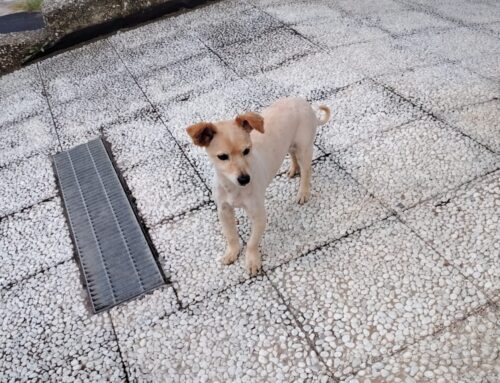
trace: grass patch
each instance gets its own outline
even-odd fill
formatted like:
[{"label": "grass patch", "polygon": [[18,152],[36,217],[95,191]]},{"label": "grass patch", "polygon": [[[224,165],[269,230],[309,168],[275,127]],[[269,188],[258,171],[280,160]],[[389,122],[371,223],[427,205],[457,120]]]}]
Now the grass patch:
[{"label": "grass patch", "polygon": [[40,11],[42,6],[43,0],[26,0],[15,3],[12,8],[13,8],[18,11],[22,11],[33,12]]}]

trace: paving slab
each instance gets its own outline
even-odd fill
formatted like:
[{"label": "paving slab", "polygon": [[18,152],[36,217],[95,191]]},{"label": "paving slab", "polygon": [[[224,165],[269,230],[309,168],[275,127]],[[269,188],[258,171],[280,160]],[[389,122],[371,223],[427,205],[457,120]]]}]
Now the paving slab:
[{"label": "paving slab", "polygon": [[353,45],[335,48],[332,52],[332,56],[343,57],[345,61],[351,63],[353,68],[370,77],[377,76],[384,74],[393,74],[398,77],[399,73],[410,69],[432,65],[442,61],[442,59],[424,50],[419,50],[412,46],[402,38],[397,39],[393,38],[385,38]]},{"label": "paving slab", "polygon": [[151,227],[165,220],[199,206],[209,201],[210,197],[210,192],[183,155],[179,148],[171,144],[170,150],[160,157],[154,157],[133,168],[123,172],[123,176],[135,200],[139,212],[147,225]]},{"label": "paving slab", "polygon": [[37,65],[31,65],[9,74],[0,77],[0,109],[3,113],[0,113],[0,129],[10,123],[16,123],[28,117],[39,113],[47,109],[47,102],[43,94],[43,87],[38,70]]},{"label": "paving slab", "polygon": [[443,118],[450,124],[456,127],[466,134],[469,135],[479,142],[500,154],[500,99],[496,99],[488,102],[466,106],[458,109],[443,113]]},{"label": "paving slab", "polygon": [[332,10],[327,13],[313,19],[300,21],[292,25],[292,28],[304,36],[321,46],[331,48],[386,38],[388,37],[388,33],[361,20],[350,17],[339,11]]},{"label": "paving slab", "polygon": [[444,191],[452,189],[466,182],[495,169],[499,166],[499,157],[468,138],[436,121],[427,118],[412,122],[402,127],[373,137],[368,141],[360,142],[343,151],[334,154],[340,165],[349,173],[393,210],[403,210]]},{"label": "paving slab", "polygon": [[69,261],[16,285],[9,290],[0,290],[0,311],[2,315],[0,338],[0,380],[5,381],[29,380],[36,381],[50,381],[54,380],[67,381],[83,380],[121,382],[125,378],[118,348],[108,314],[92,315],[86,306],[86,293],[80,282],[78,268],[73,261]]},{"label": "paving slab", "polygon": [[137,77],[137,80],[141,88],[146,94],[149,100],[159,109],[169,109],[171,103],[185,101],[218,88],[225,88],[232,85],[230,83],[239,79],[239,76],[231,69],[215,54],[211,52],[205,52],[168,65],[164,67]]},{"label": "paving slab", "polygon": [[330,107],[332,115],[328,124],[319,128],[317,141],[320,147],[329,153],[346,148],[357,142],[369,139],[377,134],[400,126],[423,116],[422,112],[415,106],[370,80],[366,80],[344,88],[320,101]]},{"label": "paving slab", "polygon": [[500,53],[500,44],[497,38],[482,32],[463,27],[443,30],[434,30],[408,36],[404,38],[408,43],[415,47],[447,60],[460,60],[486,54]]},{"label": "paving slab", "polygon": [[115,161],[121,171],[124,171],[134,167],[150,159],[163,156],[168,152],[173,151],[175,155],[180,155],[179,151],[169,131],[161,121],[159,116],[151,107],[140,111],[133,117],[112,122],[103,129],[103,135],[108,143],[111,145],[111,150]]},{"label": "paving slab", "polygon": [[137,111],[150,105],[110,44],[103,39],[77,50],[69,51],[45,61],[41,65],[42,75],[47,84],[48,99],[51,104],[57,131],[63,148],[67,149],[90,140],[99,136],[102,128],[113,121],[131,116]]},{"label": "paving slab", "polygon": [[443,326],[448,326],[486,302],[483,294],[451,267],[442,267],[442,258],[429,248],[398,220],[391,218],[354,234],[275,270],[269,274],[271,281],[283,295],[322,357],[337,378],[344,378],[419,339],[432,334]]},{"label": "paving slab", "polygon": [[264,12],[256,8],[242,9],[235,17],[217,18],[211,22],[200,23],[201,25],[195,29],[196,36],[204,42],[208,46],[213,49],[237,43],[241,43],[273,30],[282,26],[281,22]]},{"label": "paving slab", "polygon": [[56,198],[36,205],[19,213],[14,214],[0,221],[0,289],[21,281],[57,264],[72,258],[73,254],[71,242],[60,199]]},{"label": "paving slab", "polygon": [[357,373],[355,377],[345,380],[350,383],[379,382],[442,382],[493,382],[498,380],[499,374],[496,356],[500,351],[499,347],[500,327],[494,324],[496,313],[492,308],[486,308],[445,330],[434,337],[427,338],[410,346],[402,352],[390,357],[382,362],[376,363]]},{"label": "paving slab", "polygon": [[24,208],[31,206],[56,195],[56,186],[54,174],[50,158],[45,155],[36,155],[29,159],[21,162],[11,164],[1,169],[0,170],[0,217],[19,211]]},{"label": "paving slab", "polygon": [[194,37],[186,27],[179,24],[176,19],[168,18],[155,23],[148,24],[142,28],[119,33],[110,37],[109,42],[116,50],[126,65],[135,76],[144,76],[155,70],[166,67],[170,64],[181,61],[201,53],[206,53],[209,51],[200,40]]},{"label": "paving slab", "polygon": [[494,81],[500,82],[500,53],[498,54],[491,54],[482,55],[474,57],[470,57],[460,61],[461,65],[469,69],[473,72],[490,79]]},{"label": "paving slab", "polygon": [[241,76],[244,76],[271,69],[291,60],[319,50],[317,47],[296,33],[288,29],[281,28],[276,29],[252,39],[252,40],[215,49],[222,59]]},{"label": "paving slab", "polygon": [[485,1],[447,0],[436,2],[432,0],[415,0],[414,2],[423,5],[437,14],[450,19],[461,23],[470,24],[493,22],[500,20],[500,16],[498,3]]},{"label": "paving slab", "polygon": [[457,108],[461,106],[487,101],[500,96],[500,88],[493,82],[483,78],[476,74],[456,64],[443,64],[431,67],[419,68],[399,74],[394,74],[380,77],[379,80],[394,89],[397,93],[432,112],[438,113],[450,109]]},{"label": "paving slab", "polygon": [[436,30],[450,28],[456,28],[456,24],[452,22],[420,10],[410,9],[390,12],[376,12],[373,14],[369,13],[365,15],[366,18],[369,23],[382,29],[389,32],[394,35],[399,35],[412,34],[428,30]]},{"label": "paving slab", "polygon": [[467,184],[456,191],[445,193],[425,203],[407,211],[402,214],[403,220],[411,227],[452,265],[453,265],[485,292],[492,299],[500,298],[500,233],[498,229],[500,225],[500,170]]},{"label": "paving slab", "polygon": [[253,1],[254,4],[268,14],[284,23],[293,27],[297,24],[305,22],[325,22],[333,17],[342,18],[342,13],[332,7],[330,2],[325,0],[316,1],[312,7],[310,3],[303,1]]},{"label": "paving slab", "polygon": [[147,381],[158,381],[167,376],[173,381],[183,382],[200,381],[282,382],[297,381],[324,382],[328,381],[328,376],[318,357],[309,347],[302,332],[296,325],[291,315],[280,301],[278,295],[267,280],[261,277],[228,290],[166,317],[152,326],[145,326],[144,331],[146,338],[138,336],[121,345],[121,352],[126,362],[130,367],[132,380]]},{"label": "paving slab", "polygon": [[339,0],[337,3],[340,8],[351,13],[355,15],[367,15],[377,13],[384,13],[390,11],[403,11],[408,9],[408,5],[407,5],[402,2],[390,0],[382,0],[375,3],[369,0],[359,0],[355,1],[345,0]]},{"label": "paving slab", "polygon": [[363,79],[364,75],[352,69],[351,64],[342,57],[338,57],[327,52],[321,52],[305,56],[297,60],[283,65],[278,68],[248,78],[251,83],[255,81],[259,83],[265,82],[268,86],[286,90],[287,96],[294,96],[303,97],[309,100],[320,100],[336,92],[338,88],[344,87],[359,81]]},{"label": "paving slab", "polygon": [[12,162],[22,160],[34,155],[43,153],[52,154],[59,150],[59,144],[52,119],[49,112],[47,112],[29,117],[17,122],[6,124],[1,128],[2,140],[0,143],[0,168]]},{"label": "paving slab", "polygon": [[[296,177],[291,180],[285,175],[276,178],[266,192],[267,223],[269,229],[265,231],[261,244],[261,251],[263,255],[263,269],[269,269],[307,253],[324,244],[360,229],[388,216],[389,212],[385,209],[349,176],[335,164],[331,157],[319,159],[313,166],[311,197],[307,204],[301,205],[297,204],[295,200],[299,185],[300,178]],[[241,215],[245,239],[250,233],[248,221]]]}]

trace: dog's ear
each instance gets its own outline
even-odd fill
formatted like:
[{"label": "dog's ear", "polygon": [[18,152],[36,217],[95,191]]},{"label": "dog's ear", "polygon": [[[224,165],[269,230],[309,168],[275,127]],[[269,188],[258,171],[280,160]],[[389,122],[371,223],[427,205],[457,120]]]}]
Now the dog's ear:
[{"label": "dog's ear", "polygon": [[245,130],[249,132],[253,129],[261,133],[264,133],[264,120],[262,116],[254,112],[246,112],[246,113],[239,115],[235,118],[236,123]]},{"label": "dog's ear", "polygon": [[192,139],[194,144],[198,146],[204,147],[208,146],[216,133],[216,129],[214,124],[207,122],[203,122],[192,125],[185,129]]}]

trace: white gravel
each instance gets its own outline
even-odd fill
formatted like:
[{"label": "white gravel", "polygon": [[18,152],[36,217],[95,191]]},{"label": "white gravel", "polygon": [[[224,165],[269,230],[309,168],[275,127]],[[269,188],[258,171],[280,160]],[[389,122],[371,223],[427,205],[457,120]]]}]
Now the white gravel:
[{"label": "white gravel", "polygon": [[111,149],[117,164],[121,171],[127,170],[150,159],[163,156],[167,153],[172,151],[179,156],[179,151],[176,147],[174,140],[155,112],[150,109],[145,109],[132,118],[120,121],[119,120],[109,125],[104,129],[103,134],[105,138],[111,145]]},{"label": "white gravel", "polygon": [[[267,219],[268,227],[264,234],[261,245],[264,270],[273,267],[298,257],[329,241],[339,238],[360,228],[368,225],[387,216],[388,212],[350,177],[336,166],[332,160],[327,158],[317,162],[313,167],[311,199],[307,204],[299,205],[294,201],[298,190],[299,176],[290,181],[286,175],[277,178],[269,187],[266,194]],[[241,220],[245,225],[245,237],[249,235],[248,223],[242,216]]]},{"label": "white gravel", "polygon": [[59,150],[59,145],[52,120],[48,112],[24,119],[18,122],[7,125],[2,129],[2,139],[0,142],[0,166],[4,166],[14,161],[23,159],[27,157],[42,153],[54,153]]},{"label": "white gravel", "polygon": [[123,176],[135,199],[138,208],[147,225],[151,227],[161,221],[201,205],[209,200],[209,191],[198,176],[177,147],[171,145],[170,151],[166,152],[163,156],[150,159],[131,169],[123,172]]},{"label": "white gravel", "polygon": [[390,12],[378,12],[374,14],[370,13],[365,15],[366,19],[373,25],[384,29],[395,35],[414,34],[412,33],[421,32],[425,30],[431,30],[436,33],[438,29],[452,28],[457,26],[456,24],[441,18],[432,15],[426,12],[408,9],[409,10],[405,10]]},{"label": "white gravel", "polygon": [[55,180],[51,162],[48,156],[42,155],[38,155],[26,160],[18,163],[14,163],[0,169],[0,217],[13,213],[56,195]]},{"label": "white gravel", "polygon": [[354,145],[342,152],[335,153],[336,158],[344,168],[373,193],[393,209],[401,210],[412,206],[443,191],[452,189],[463,183],[497,168],[499,164],[499,158],[474,142],[440,123],[429,119],[422,119],[390,131]]},{"label": "white gravel", "polygon": [[359,84],[355,84],[339,91],[325,99],[319,102],[327,105],[331,108],[332,116],[328,124],[318,129],[318,144],[328,152],[334,152],[348,147],[357,142],[370,139],[378,133],[392,129],[422,116],[422,112],[411,104],[407,102],[370,80],[366,80]]},{"label": "white gravel", "polygon": [[428,383],[467,382],[495,382],[499,379],[498,355],[500,351],[500,327],[494,324],[497,314],[494,309],[487,308],[444,331],[433,338],[427,338],[379,364],[371,366],[357,373],[355,377],[346,380],[346,382],[354,382],[367,383],[383,381],[388,383],[397,382],[413,383],[420,382]]},{"label": "white gravel", "polygon": [[342,57],[338,57],[325,52],[308,55],[295,61],[286,64],[274,70],[268,71],[249,78],[249,82],[266,83],[270,86],[274,86],[278,89],[282,88],[286,90],[288,96],[295,96],[304,97],[310,100],[314,100],[323,99],[325,94],[331,94],[337,89],[349,85],[362,79],[363,75],[352,69],[352,65]]},{"label": "white gravel", "polygon": [[500,170],[477,180],[451,193],[445,193],[424,204],[418,206],[404,213],[403,218],[407,224],[413,228],[441,254],[446,258],[447,262],[455,266],[465,275],[494,299],[500,294],[500,225]]},{"label": "white gravel", "polygon": [[270,382],[288,382],[293,381],[324,382],[328,381],[324,368],[318,358],[308,346],[303,335],[267,280],[258,278],[250,283],[245,283],[169,316],[152,326],[145,326],[143,334],[129,340],[120,348],[130,368],[130,379],[134,381],[162,381],[167,375],[172,382]]},{"label": "white gravel", "polygon": [[65,263],[15,286],[9,290],[3,290],[0,297],[1,326],[0,339],[0,381],[50,381],[73,382],[77,379],[81,381],[98,381],[121,382],[124,378],[120,357],[108,314],[92,315],[87,305],[86,293],[81,284],[79,269],[72,260]]},{"label": "white gravel", "polygon": [[286,29],[276,29],[248,41],[218,49],[218,52],[225,61],[241,76],[252,74],[275,67],[295,57],[299,57],[318,50],[318,48],[300,36]]},{"label": "white gravel", "polygon": [[64,149],[68,149],[98,136],[101,128],[119,119],[127,119],[138,111],[150,105],[111,46],[105,41],[101,40],[76,51],[71,51],[41,63],[41,69],[47,84],[48,97],[51,104],[56,126]]},{"label": "white gravel", "polygon": [[[475,57],[470,57],[460,61],[461,65],[469,69],[473,72],[490,79],[494,81],[500,82],[500,54],[487,54]],[[500,37],[500,31],[499,33],[499,39]]]},{"label": "white gravel", "polygon": [[344,377],[415,340],[431,334],[443,325],[449,325],[471,310],[486,302],[485,296],[451,267],[442,267],[442,258],[423,243],[410,230],[395,219],[389,219],[339,241],[309,255],[275,270],[269,274],[272,281],[291,305],[329,367],[333,370],[336,377]]},{"label": "white gravel", "polygon": [[215,205],[212,204],[155,228],[151,233],[153,242],[159,252],[162,266],[167,274],[171,274],[171,279],[177,291],[180,301],[185,304],[204,299],[208,295],[244,281],[249,277],[245,270],[244,261],[244,250],[234,265],[224,266],[218,259],[224,255],[225,242],[217,216]]},{"label": "white gravel", "polygon": [[488,102],[468,106],[447,112],[442,113],[445,120],[451,125],[458,128],[459,130],[472,137],[495,152],[500,153],[500,99],[496,99]]},{"label": "white gravel", "polygon": [[0,221],[0,289],[38,273],[58,263],[69,259],[73,256],[73,252],[68,230],[59,198],[39,204],[27,210],[8,217]]},{"label": "white gravel", "polygon": [[403,39],[384,38],[373,41],[347,46],[339,47],[331,51],[332,56],[343,57],[346,61],[351,63],[352,67],[368,76],[378,76],[384,74],[394,74],[399,77],[399,73],[414,68],[423,67],[438,63],[441,59],[435,55],[427,51],[417,49],[413,46]]},{"label": "white gravel", "polygon": [[500,20],[498,3],[494,1],[462,1],[446,0],[437,2],[433,0],[413,0],[414,2],[419,4],[441,16],[463,23],[467,24],[484,23],[498,21]]},{"label": "white gravel", "polygon": [[438,31],[429,31],[425,33],[416,34],[405,38],[411,45],[427,51],[444,59],[453,60],[459,60],[471,57],[475,57],[485,54],[500,54],[500,45],[497,39],[485,33],[472,31],[467,28],[453,28],[453,29]]},{"label": "white gravel", "polygon": [[444,64],[433,67],[420,68],[400,74],[389,75],[381,77],[380,81],[394,88],[398,93],[433,112],[440,112],[466,105],[490,100],[500,96],[500,88],[493,82],[483,78],[476,74],[455,64]]},{"label": "white gravel", "polygon": [[0,77],[0,128],[10,123],[17,123],[21,120],[39,113],[47,109],[47,103],[42,93],[43,88],[36,64],[30,66]]}]

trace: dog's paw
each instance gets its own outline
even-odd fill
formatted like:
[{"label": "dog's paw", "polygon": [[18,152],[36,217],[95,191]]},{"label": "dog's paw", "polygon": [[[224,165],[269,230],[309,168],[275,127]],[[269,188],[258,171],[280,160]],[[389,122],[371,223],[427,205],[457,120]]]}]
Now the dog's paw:
[{"label": "dog's paw", "polygon": [[299,192],[299,193],[296,198],[296,202],[301,205],[305,203],[309,200],[311,195],[309,190],[305,192]]},{"label": "dog's paw", "polygon": [[247,251],[246,256],[246,267],[247,271],[251,276],[255,276],[261,269],[261,256],[259,252],[251,252]]},{"label": "dog's paw", "polygon": [[239,252],[239,248],[233,249],[228,248],[225,253],[220,259],[221,263],[225,265],[229,265],[235,262],[237,259]]}]

